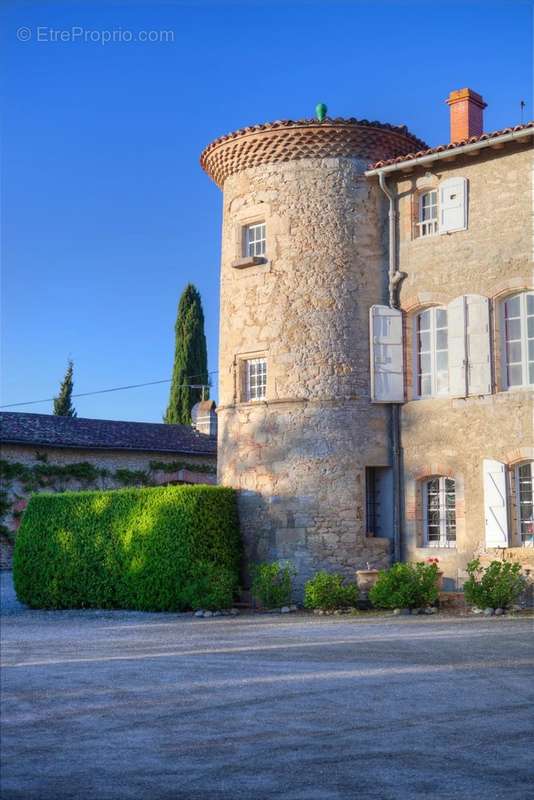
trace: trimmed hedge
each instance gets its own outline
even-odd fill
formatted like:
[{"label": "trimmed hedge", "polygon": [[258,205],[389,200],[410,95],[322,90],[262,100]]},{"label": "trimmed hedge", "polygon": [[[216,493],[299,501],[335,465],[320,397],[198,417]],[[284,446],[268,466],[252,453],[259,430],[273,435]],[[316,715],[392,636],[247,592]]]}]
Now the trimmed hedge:
[{"label": "trimmed hedge", "polygon": [[164,611],[230,606],[237,588],[241,552],[235,492],[231,489],[212,486],[169,486],[165,487],[35,495],[31,498],[16,538],[13,567],[15,588],[20,600],[33,608],[113,608]]}]

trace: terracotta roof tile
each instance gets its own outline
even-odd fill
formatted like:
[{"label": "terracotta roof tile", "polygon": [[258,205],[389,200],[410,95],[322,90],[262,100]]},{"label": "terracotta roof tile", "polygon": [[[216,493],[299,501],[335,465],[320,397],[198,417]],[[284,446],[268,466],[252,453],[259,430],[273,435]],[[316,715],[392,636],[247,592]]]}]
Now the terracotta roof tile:
[{"label": "terracotta roof tile", "polygon": [[514,126],[491,132],[485,133],[477,137],[471,137],[459,142],[444,144],[439,145],[435,147],[421,150],[385,160],[379,160],[369,165],[369,169],[376,169],[387,166],[411,161],[426,156],[442,152],[456,149],[463,146],[495,138],[507,134],[523,130],[529,128],[534,128],[534,120],[524,124]]}]

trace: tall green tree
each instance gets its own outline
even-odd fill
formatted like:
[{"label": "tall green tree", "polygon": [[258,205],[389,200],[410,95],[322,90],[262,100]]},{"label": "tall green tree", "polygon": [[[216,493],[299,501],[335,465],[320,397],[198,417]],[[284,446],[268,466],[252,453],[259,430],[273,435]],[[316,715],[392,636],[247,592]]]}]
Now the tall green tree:
[{"label": "tall green tree", "polygon": [[54,415],[69,417],[77,417],[77,413],[72,403],[73,379],[73,361],[69,359],[67,369],[63,380],[61,384],[58,396],[53,399],[53,411]]},{"label": "tall green tree", "polygon": [[207,358],[207,351],[204,327],[204,318],[200,294],[193,284],[188,284],[183,292],[179,302],[175,330],[175,354],[169,402],[163,421],[170,424],[191,424],[191,410],[194,404],[202,399],[202,389],[191,389],[189,384],[208,385]]}]

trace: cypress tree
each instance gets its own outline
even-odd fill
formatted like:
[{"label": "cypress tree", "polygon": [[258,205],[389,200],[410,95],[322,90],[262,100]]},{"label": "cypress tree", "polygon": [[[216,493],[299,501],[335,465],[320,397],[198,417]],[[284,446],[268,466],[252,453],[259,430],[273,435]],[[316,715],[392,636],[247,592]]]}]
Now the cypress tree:
[{"label": "cypress tree", "polygon": [[73,361],[69,360],[67,369],[63,380],[61,384],[58,396],[54,398],[53,405],[53,415],[69,417],[77,417],[76,411],[72,403],[73,377]]},{"label": "cypress tree", "polygon": [[203,398],[201,389],[190,389],[188,384],[208,385],[206,340],[204,330],[204,318],[200,294],[192,284],[188,284],[183,292],[179,302],[175,330],[175,354],[169,402],[163,421],[170,424],[191,424],[191,410],[194,404]]}]

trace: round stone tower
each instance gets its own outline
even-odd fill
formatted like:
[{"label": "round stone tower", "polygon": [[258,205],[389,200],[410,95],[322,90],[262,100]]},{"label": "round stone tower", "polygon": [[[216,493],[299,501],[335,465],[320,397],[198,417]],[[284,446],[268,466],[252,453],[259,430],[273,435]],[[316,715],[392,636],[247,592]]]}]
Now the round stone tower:
[{"label": "round stone tower", "polygon": [[312,120],[278,122],[246,128],[213,141],[200,156],[203,168],[224,191],[221,280],[218,439],[219,483],[239,489],[240,520],[248,562],[289,558],[297,567],[300,586],[317,569],[352,573],[369,562],[374,566],[386,566],[391,548],[388,539],[368,535],[365,506],[365,469],[391,466],[389,408],[370,402],[369,353],[369,306],[387,301],[386,208],[380,190],[363,176],[370,162],[406,154],[426,147],[403,127],[365,121],[326,118],[323,122]]}]

